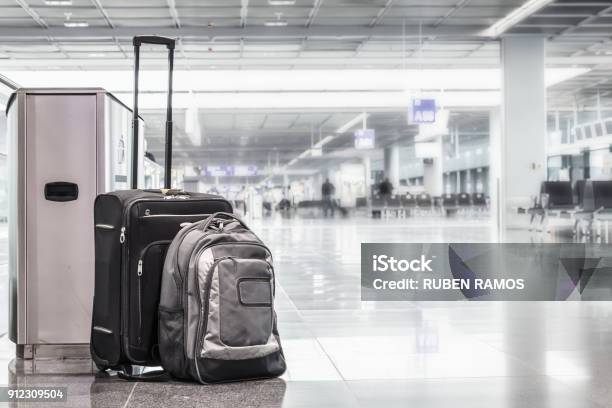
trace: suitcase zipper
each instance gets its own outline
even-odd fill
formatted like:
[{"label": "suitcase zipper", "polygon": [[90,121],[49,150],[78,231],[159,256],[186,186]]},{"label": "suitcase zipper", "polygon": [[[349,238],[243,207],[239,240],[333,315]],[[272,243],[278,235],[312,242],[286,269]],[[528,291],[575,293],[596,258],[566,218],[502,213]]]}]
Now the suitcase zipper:
[{"label": "suitcase zipper", "polygon": [[[145,214],[141,217],[144,218],[155,218],[174,217],[199,217],[206,218],[210,216],[210,214],[153,214],[145,212]],[[145,210],[148,211],[150,210]]]},{"label": "suitcase zipper", "polygon": [[120,235],[119,240],[122,245],[125,242],[126,234],[125,235],[126,227],[124,226],[122,226]]},{"label": "suitcase zipper", "polygon": [[138,262],[137,274],[138,280],[137,278],[138,286],[138,325],[139,327],[137,339],[138,344],[141,345],[142,343],[142,287],[141,278],[143,270],[143,262],[141,257]]}]

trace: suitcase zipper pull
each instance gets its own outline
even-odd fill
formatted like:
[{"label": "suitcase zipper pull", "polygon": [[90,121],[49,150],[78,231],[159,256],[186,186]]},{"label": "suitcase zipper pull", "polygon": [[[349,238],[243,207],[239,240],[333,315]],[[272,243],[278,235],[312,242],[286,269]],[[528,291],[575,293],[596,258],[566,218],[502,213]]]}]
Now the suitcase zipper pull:
[{"label": "suitcase zipper pull", "polygon": [[122,227],[121,230],[121,232],[119,240],[122,245],[125,241],[125,232],[126,228],[124,227]]},{"label": "suitcase zipper pull", "polygon": [[142,276],[143,272],[143,263],[142,259],[139,259],[138,264],[137,275],[138,277]]}]

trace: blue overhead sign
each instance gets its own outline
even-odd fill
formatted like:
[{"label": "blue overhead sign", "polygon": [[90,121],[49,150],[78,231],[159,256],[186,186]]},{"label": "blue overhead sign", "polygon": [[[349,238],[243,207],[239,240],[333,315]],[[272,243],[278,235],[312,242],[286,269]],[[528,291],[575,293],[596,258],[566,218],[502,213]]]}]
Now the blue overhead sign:
[{"label": "blue overhead sign", "polygon": [[232,174],[232,170],[230,166],[206,166],[205,171],[205,175],[210,176],[216,177],[223,176],[231,176]]},{"label": "blue overhead sign", "polygon": [[410,114],[410,122],[413,124],[430,124],[435,122],[436,118],[436,103],[435,99],[414,99],[412,103],[412,108]]},{"label": "blue overhead sign", "polygon": [[354,135],[355,149],[373,149],[375,146],[375,129],[360,129],[355,131]]},{"label": "blue overhead sign", "polygon": [[254,166],[250,165],[251,166],[244,165],[237,165],[233,167],[233,175],[236,176],[257,176],[258,174],[258,170],[257,166]]}]

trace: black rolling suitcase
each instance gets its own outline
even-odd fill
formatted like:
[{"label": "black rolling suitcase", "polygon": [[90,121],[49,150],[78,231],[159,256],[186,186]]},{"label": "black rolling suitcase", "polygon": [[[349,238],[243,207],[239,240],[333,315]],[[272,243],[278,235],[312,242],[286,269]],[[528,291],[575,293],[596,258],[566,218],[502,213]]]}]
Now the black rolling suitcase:
[{"label": "black rolling suitcase", "polygon": [[[94,211],[95,233],[95,284],[91,339],[91,355],[97,367],[102,370],[115,369],[126,378],[133,378],[133,366],[156,366],[160,364],[158,349],[158,308],[161,277],[166,250],[169,244],[184,223],[195,222],[217,212],[232,212],[231,204],[221,197],[207,194],[191,193],[170,189],[171,178],[172,132],[172,90],[173,56],[175,40],[156,36],[134,37],[135,61],[135,86],[134,90],[132,190],[117,191],[99,195],[95,201]],[[157,44],[166,46],[169,54],[169,70],[164,190],[137,190],[138,150],[138,89],[139,55],[141,44]]]}]

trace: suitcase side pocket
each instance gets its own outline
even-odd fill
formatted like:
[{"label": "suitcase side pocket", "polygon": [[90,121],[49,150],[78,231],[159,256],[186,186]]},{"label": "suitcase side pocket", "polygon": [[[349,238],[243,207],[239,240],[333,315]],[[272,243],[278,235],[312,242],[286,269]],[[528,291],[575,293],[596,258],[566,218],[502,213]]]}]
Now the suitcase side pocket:
[{"label": "suitcase side pocket", "polygon": [[157,346],[157,329],[158,325],[157,310],[159,302],[159,297],[163,266],[167,248],[171,241],[167,240],[162,240],[149,243],[141,252],[139,257],[137,271],[137,309],[135,333],[137,342],[136,346],[145,350],[150,350]]}]

